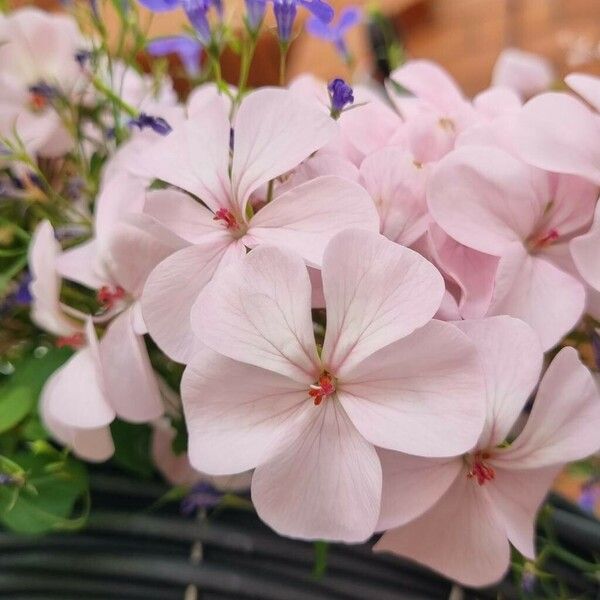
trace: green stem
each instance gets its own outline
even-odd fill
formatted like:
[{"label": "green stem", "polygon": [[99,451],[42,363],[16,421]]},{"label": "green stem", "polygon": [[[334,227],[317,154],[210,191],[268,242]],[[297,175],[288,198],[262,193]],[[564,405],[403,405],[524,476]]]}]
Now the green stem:
[{"label": "green stem", "polygon": [[289,43],[280,43],[280,50],[279,73],[279,85],[283,87],[285,86],[286,79],[286,75],[287,55],[289,48]]},{"label": "green stem", "polygon": [[111,100],[111,102],[129,115],[134,118],[138,116],[138,111],[119,97],[114,91],[107,86],[97,77],[93,76],[91,80],[95,88]]},{"label": "green stem", "polygon": [[245,92],[248,80],[250,68],[252,63],[256,47],[256,38],[252,35],[245,43],[241,59],[240,75],[238,83],[238,89],[236,97],[236,103],[239,103]]}]

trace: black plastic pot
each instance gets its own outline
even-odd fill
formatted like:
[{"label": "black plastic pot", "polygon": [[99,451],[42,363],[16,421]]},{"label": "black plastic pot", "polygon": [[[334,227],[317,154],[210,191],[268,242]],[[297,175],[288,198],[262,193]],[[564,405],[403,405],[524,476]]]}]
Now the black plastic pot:
[{"label": "black plastic pot", "polygon": [[[227,510],[201,520],[183,518],[174,506],[156,511],[147,510],[167,489],[160,484],[129,480],[126,476],[101,473],[92,476],[93,507],[88,526],[81,532],[40,537],[26,537],[0,533],[0,598],[60,600],[80,599],[159,600],[181,599],[216,600],[434,600],[450,597],[452,583],[414,564],[370,552],[370,544],[359,546],[334,545],[330,547],[326,574],[318,579],[313,577],[314,545],[279,537],[248,511]],[[600,551],[600,523],[588,517],[566,502],[554,498],[553,525],[557,536],[574,551],[590,554]],[[549,564],[582,597],[594,598],[598,592],[594,583],[582,578],[575,569],[559,562]],[[484,590],[464,590],[463,599],[519,598],[518,589],[507,579],[499,586]]]}]

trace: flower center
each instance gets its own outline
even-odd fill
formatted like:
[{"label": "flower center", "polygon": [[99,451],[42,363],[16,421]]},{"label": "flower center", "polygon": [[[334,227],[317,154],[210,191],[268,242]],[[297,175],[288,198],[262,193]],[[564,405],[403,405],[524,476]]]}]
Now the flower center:
[{"label": "flower center", "polygon": [[479,486],[483,485],[488,481],[492,481],[495,477],[495,470],[485,462],[491,456],[486,452],[478,452],[472,457],[472,461],[470,469],[467,474],[467,478],[472,479],[476,479]]},{"label": "flower center", "polygon": [[31,92],[29,96],[29,103],[30,107],[33,112],[41,112],[47,107],[48,103],[48,98],[40,93]]},{"label": "flower center", "polygon": [[316,383],[309,386],[309,395],[313,400],[315,406],[320,405],[323,400],[332,396],[336,391],[334,378],[329,373],[325,372],[321,374]]},{"label": "flower center", "polygon": [[216,212],[212,220],[218,221],[222,221],[225,225],[227,229],[232,229],[234,230],[239,229],[239,225],[235,217],[231,211],[225,208],[219,208]]},{"label": "flower center", "polygon": [[125,297],[125,290],[120,286],[113,287],[109,286],[102,286],[97,293],[97,299],[104,309],[108,310],[112,309],[117,302]]},{"label": "flower center", "polygon": [[544,231],[538,234],[535,234],[527,240],[527,246],[530,251],[536,251],[541,250],[551,245],[558,240],[560,234],[557,229],[553,228],[552,229]]}]

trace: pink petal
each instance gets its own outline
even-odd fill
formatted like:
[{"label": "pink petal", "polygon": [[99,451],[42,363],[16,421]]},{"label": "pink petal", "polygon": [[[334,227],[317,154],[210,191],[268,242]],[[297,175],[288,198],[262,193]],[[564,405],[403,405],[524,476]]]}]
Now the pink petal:
[{"label": "pink petal", "polygon": [[475,250],[457,242],[443,231],[436,223],[432,222],[429,226],[430,237],[435,251],[435,264],[460,288],[459,311],[462,318],[470,319],[483,317],[488,311],[494,288],[494,280],[498,263],[498,258]]},{"label": "pink petal", "polygon": [[181,386],[182,399],[189,435],[189,455],[192,466],[200,471],[217,475],[240,473],[269,461],[291,443],[308,410],[319,411],[309,399],[307,386],[280,374],[233,360],[202,346],[195,354],[184,374]]},{"label": "pink petal", "polygon": [[32,297],[31,318],[39,327],[57,336],[67,336],[78,332],[80,328],[77,323],[67,317],[61,308],[60,299],[60,279],[57,272],[57,261],[60,255],[60,246],[54,236],[53,228],[48,221],[42,221],[35,230],[30,244],[28,259],[29,267],[32,279],[29,285],[29,290]]},{"label": "pink petal", "polygon": [[491,87],[478,94],[473,100],[473,105],[479,114],[489,119],[492,119],[507,113],[512,113],[519,110],[522,106],[522,102],[517,94],[508,87]]},{"label": "pink petal", "polygon": [[95,238],[65,251],[56,257],[56,269],[61,277],[81,284],[91,289],[98,289],[104,285],[112,284],[112,278],[100,262],[100,251],[98,242]]},{"label": "pink petal", "polygon": [[314,104],[296,96],[287,90],[271,88],[264,88],[247,96],[242,103],[236,116],[232,173],[232,184],[239,214],[245,214],[246,203],[252,192],[268,181],[292,169],[331,139],[336,129],[334,121]]},{"label": "pink petal", "polygon": [[150,422],[163,414],[162,398],[157,383],[156,376],[152,368],[142,336],[138,336],[133,329],[133,312],[127,309],[110,323],[100,343],[100,352],[105,379],[112,406],[119,417],[130,422]]},{"label": "pink petal", "polygon": [[463,244],[482,252],[499,256],[514,242],[526,240],[536,227],[549,201],[549,195],[540,182],[542,174],[501,150],[492,147],[462,146],[440,161],[432,174],[428,188],[429,209],[435,221],[452,237]]},{"label": "pink petal", "polygon": [[295,187],[264,206],[250,221],[248,234],[260,242],[289,248],[302,256],[311,266],[320,267],[322,262],[324,250],[331,238],[341,231],[350,228],[359,228],[377,232],[379,227],[379,219],[370,197],[363,187],[353,182],[334,176],[322,176]]},{"label": "pink petal", "polygon": [[572,257],[578,270],[589,285],[593,287],[596,291],[600,291],[600,203],[596,210],[596,214],[593,227],[589,232],[573,239],[570,244],[570,249]]},{"label": "pink petal", "polygon": [[430,111],[420,111],[410,117],[406,123],[404,131],[407,139],[407,145],[413,155],[415,160],[421,163],[437,162],[455,146],[456,132],[454,127],[441,120],[438,113]]},{"label": "pink petal", "polygon": [[477,447],[483,448],[492,448],[501,444],[506,438],[537,384],[542,367],[543,353],[536,333],[522,321],[508,316],[498,316],[485,319],[463,321],[455,323],[470,339],[476,346],[484,370],[486,385],[486,400],[487,413],[485,425]]},{"label": "pink petal", "polygon": [[57,441],[72,449],[75,455],[89,462],[102,462],[110,458],[114,452],[114,446],[109,426],[92,429],[81,429],[70,427],[56,419],[49,412],[48,405],[53,395],[53,387],[58,378],[52,377],[45,386],[41,394],[39,408],[42,421],[47,429]]},{"label": "pink petal", "polygon": [[223,225],[214,220],[214,214],[199,202],[187,194],[173,189],[166,189],[148,192],[144,206],[144,213],[151,216],[168,229],[181,238],[192,244],[200,242],[205,239],[207,235],[216,234],[221,234],[223,230]]},{"label": "pink petal", "polygon": [[431,508],[444,494],[456,478],[463,470],[463,462],[461,458],[451,458],[437,459],[417,457],[406,454],[380,449],[378,453],[381,462],[383,474],[383,485],[381,510],[377,526],[377,530],[385,530],[405,524],[413,520]]},{"label": "pink petal", "polygon": [[439,308],[444,291],[443,279],[433,265],[413,251],[398,245],[375,233],[357,230],[348,230],[337,235],[330,243],[325,251],[322,274],[327,308],[327,329],[323,347],[322,358],[328,369],[340,377],[376,351],[409,334],[429,321]]},{"label": "pink petal", "polygon": [[110,403],[103,374],[97,339],[92,322],[88,320],[86,324],[86,333],[88,341],[88,345],[74,354],[64,366],[52,376],[46,385],[51,386],[48,390],[47,409],[50,418],[72,428],[85,429],[97,429],[108,425],[115,417],[115,412]]},{"label": "pink petal", "polygon": [[152,270],[164,259],[188,244],[145,214],[127,215],[113,230],[107,241],[104,257],[104,265],[111,275],[113,280],[135,298],[139,298],[148,277]]},{"label": "pink petal", "polygon": [[493,85],[511,88],[521,96],[527,98],[550,89],[554,79],[554,74],[552,66],[548,60],[541,56],[515,48],[505,48],[501,53],[494,66],[492,78]]},{"label": "pink petal", "polygon": [[494,461],[490,460],[495,470],[495,477],[493,481],[485,484],[487,491],[499,518],[502,522],[508,538],[521,554],[530,559],[535,559],[535,528],[537,513],[554,480],[563,468],[557,466],[542,469],[512,470],[502,467],[496,467]]},{"label": "pink petal", "polygon": [[232,101],[229,96],[218,88],[217,84],[211,82],[199,86],[193,89],[189,95],[186,103],[188,117],[194,117],[202,114],[209,108],[213,102],[222,102],[226,114],[230,114]]},{"label": "pink petal", "polygon": [[544,350],[548,350],[558,343],[562,337],[574,327],[582,315],[585,305],[585,288],[579,281],[555,266],[542,257],[528,255],[520,244],[515,244],[500,260],[496,277],[496,285],[488,315],[508,315],[519,318],[529,324],[538,334]]},{"label": "pink petal", "polygon": [[211,242],[187,247],[174,253],[161,262],[150,274],[146,282],[141,301],[144,320],[152,337],[163,351],[171,358],[179,362],[186,363],[189,359],[194,346],[194,337],[191,327],[190,315],[192,307],[203,288],[212,278],[232,243],[230,236],[224,232],[222,238],[216,243]]},{"label": "pink petal", "polygon": [[376,446],[419,456],[432,457],[454,456],[472,448],[478,440],[483,427],[485,411],[485,382],[475,347],[464,334],[451,324],[433,320],[404,339],[399,340],[370,355],[363,362],[338,377],[337,394],[349,417],[363,436]]},{"label": "pink petal", "polygon": [[584,458],[600,449],[600,393],[589,370],[580,363],[576,350],[566,347],[559,352],[548,368],[542,379],[531,413],[523,430],[515,442],[498,457],[502,464],[514,468],[528,469],[562,464]]},{"label": "pink petal", "polygon": [[202,113],[190,119],[175,129],[163,139],[149,147],[140,157],[139,175],[162,180],[188,191],[202,200],[211,210],[215,211],[222,207],[230,209],[231,187],[228,174],[230,127],[229,119],[220,101],[214,100]]},{"label": "pink petal", "polygon": [[380,463],[374,448],[361,436],[335,400],[327,400],[320,407],[310,406],[310,414],[302,429],[296,432],[291,444],[276,457],[256,469],[252,482],[252,499],[259,517],[280,534],[296,538],[354,542],[366,541],[374,532],[380,505],[382,480]]},{"label": "pink petal", "polygon": [[201,479],[201,475],[190,465],[187,452],[179,454],[175,454],[172,447],[172,443],[176,435],[176,431],[167,420],[158,420],[153,424],[151,446],[152,459],[156,467],[163,477],[172,485],[192,485]]},{"label": "pink petal", "polygon": [[240,263],[222,271],[210,286],[206,288],[194,309],[192,317],[192,326],[201,341],[214,350],[236,360],[282,374],[305,384],[311,384],[320,372],[311,319],[311,287],[306,267],[300,256],[287,249],[269,246],[260,246],[251,251]]},{"label": "pink petal", "polygon": [[595,109],[600,112],[600,80],[598,77],[586,74],[578,73],[574,73],[565,77],[565,83],[573,90],[589,103]]},{"label": "pink petal", "polygon": [[485,489],[466,477],[466,470],[463,470],[446,493],[433,508],[415,520],[402,527],[388,531],[373,548],[377,551],[387,551],[415,560],[463,584],[477,587],[489,585],[500,580],[508,568],[510,555],[509,545],[502,521],[495,510]]},{"label": "pink petal", "polygon": [[361,181],[371,196],[379,213],[381,221],[380,232],[388,238],[402,245],[409,246],[425,233],[427,226],[427,207],[425,196],[426,173],[424,168],[416,164],[411,154],[399,148],[386,148],[369,155],[362,163],[360,169]]},{"label": "pink petal", "polygon": [[595,115],[581,102],[564,93],[547,93],[530,100],[520,113],[515,131],[515,145],[523,159],[546,170],[579,175],[595,183],[600,185],[600,119]]}]

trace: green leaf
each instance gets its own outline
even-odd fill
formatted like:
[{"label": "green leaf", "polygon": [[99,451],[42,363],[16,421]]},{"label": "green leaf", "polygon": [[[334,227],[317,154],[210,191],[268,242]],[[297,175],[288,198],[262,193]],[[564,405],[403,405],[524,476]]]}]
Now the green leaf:
[{"label": "green leaf", "polygon": [[40,357],[30,355],[15,365],[15,372],[6,378],[0,388],[0,433],[6,432],[22,421],[35,407],[40,394],[45,382],[54,371],[66,362],[73,352],[67,348],[51,348]]},{"label": "green leaf", "polygon": [[312,576],[316,579],[321,579],[326,574],[328,562],[328,558],[329,544],[324,541],[315,541],[313,545],[314,549],[314,562]]},{"label": "green leaf", "polygon": [[150,441],[151,431],[149,426],[141,424],[137,424],[127,423],[116,419],[111,425],[111,431],[115,448],[115,452],[112,459],[115,464],[124,469],[134,474],[145,478],[149,478],[153,476],[155,470],[151,458]]},{"label": "green leaf", "polygon": [[50,531],[79,528],[84,524],[89,506],[80,517],[70,518],[76,503],[81,498],[88,499],[88,483],[87,472],[82,464],[72,459],[68,458],[61,462],[60,468],[56,468],[56,456],[21,453],[10,458],[25,474],[25,484],[19,487],[11,485],[0,486],[0,521],[7,527],[17,532],[27,534],[42,534]]}]

